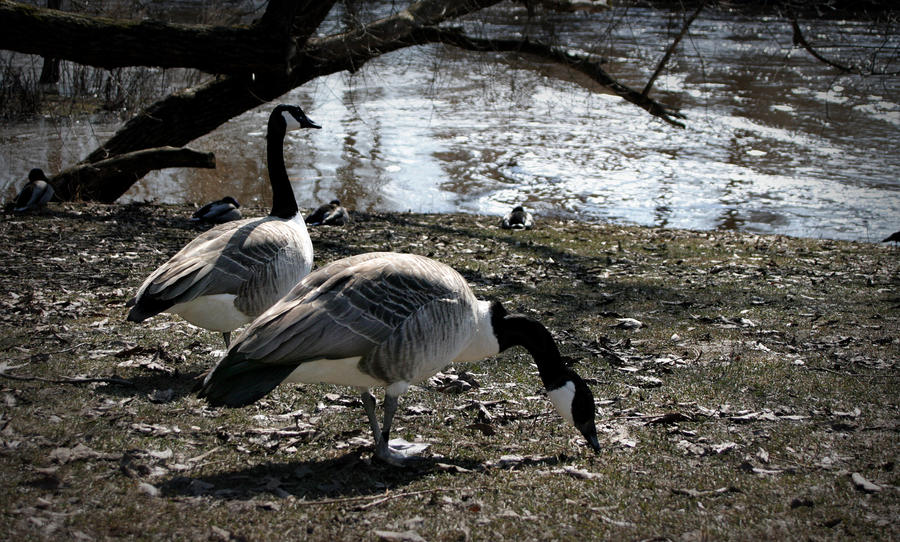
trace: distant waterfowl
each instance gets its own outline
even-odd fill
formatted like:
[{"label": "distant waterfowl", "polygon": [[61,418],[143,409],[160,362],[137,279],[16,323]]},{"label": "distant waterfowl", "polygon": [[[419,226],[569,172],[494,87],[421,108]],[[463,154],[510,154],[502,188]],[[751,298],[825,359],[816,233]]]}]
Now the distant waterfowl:
[{"label": "distant waterfowl", "polygon": [[328,203],[320,206],[306,218],[307,224],[311,226],[324,225],[335,225],[333,226],[344,225],[350,221],[350,217],[349,213],[340,203],[339,199],[334,199]]},{"label": "distant waterfowl", "polygon": [[37,209],[47,204],[53,197],[55,193],[53,187],[49,184],[49,180],[41,169],[35,168],[28,173],[28,181],[16,197],[13,210],[16,212],[23,212]]},{"label": "distant waterfowl", "polygon": [[501,227],[505,229],[531,229],[534,223],[532,215],[521,206],[516,206],[501,219]]},{"label": "distant waterfowl", "polygon": [[273,206],[269,216],[230,222],[214,227],[195,238],[147,278],[129,303],[132,307],[127,317],[128,321],[139,322],[162,312],[177,314],[195,325],[209,330],[222,332],[227,347],[230,342],[230,332],[251,321],[282,297],[312,268],[313,248],[302,216],[299,212],[284,163],[283,142],[286,131],[301,128],[319,128],[298,106],[278,105],[269,116],[267,136],[267,156],[270,181],[273,193]]},{"label": "distant waterfowl", "polygon": [[191,220],[197,222],[205,222],[218,224],[241,219],[242,215],[240,209],[240,205],[236,199],[230,196],[227,196],[219,200],[208,203],[199,209],[192,215]]},{"label": "distant waterfowl", "polygon": [[[206,377],[199,394],[213,405],[240,407],[257,401],[283,382],[326,383],[358,387],[374,438],[376,456],[392,464],[403,464],[404,456],[389,447],[389,433],[399,398],[411,385],[430,377],[452,362],[477,361],[516,345],[524,346],[535,360],[541,380],[559,414],[581,432],[590,447],[599,452],[593,395],[587,385],[575,372],[563,364],[554,339],[544,325],[523,315],[508,314],[500,303],[478,300],[463,277],[449,266],[423,256],[385,252],[361,254],[335,261],[306,276],[292,291],[253,322]],[[372,387],[385,387],[383,426],[378,425]]]},{"label": "distant waterfowl", "polygon": [[883,242],[887,242],[900,243],[900,231],[898,231],[893,233],[886,238],[881,241]]}]

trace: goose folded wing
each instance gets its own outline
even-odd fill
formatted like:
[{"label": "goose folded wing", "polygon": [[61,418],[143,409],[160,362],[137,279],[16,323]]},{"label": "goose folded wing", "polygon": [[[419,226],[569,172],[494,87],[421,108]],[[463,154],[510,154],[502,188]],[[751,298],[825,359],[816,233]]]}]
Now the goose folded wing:
[{"label": "goose folded wing", "polygon": [[257,276],[266,281],[265,272],[270,263],[286,256],[284,246],[294,232],[287,234],[277,228],[272,228],[269,222],[257,220],[246,222],[234,222],[210,229],[187,245],[149,278],[143,293],[144,298],[175,304],[184,303],[203,295],[227,294],[240,295],[242,289]]}]

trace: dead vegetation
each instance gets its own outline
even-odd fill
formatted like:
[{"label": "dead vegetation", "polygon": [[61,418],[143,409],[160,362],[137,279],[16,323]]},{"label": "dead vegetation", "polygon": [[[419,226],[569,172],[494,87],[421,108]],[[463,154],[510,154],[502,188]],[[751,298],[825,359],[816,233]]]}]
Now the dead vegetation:
[{"label": "dead vegetation", "polygon": [[371,461],[371,440],[354,390],[327,386],[283,387],[253,406],[237,410],[211,409],[192,395],[193,379],[214,364],[222,339],[165,315],[136,326],[124,321],[124,303],[147,273],[199,232],[187,207],[66,205],[32,216],[5,214],[0,225],[4,266],[0,272],[0,481],[0,530],[10,539],[423,540],[670,539],[895,539],[899,537],[897,457],[900,251],[885,246],[722,232],[690,232],[542,220],[532,232],[500,231],[494,218],[459,215],[357,215],[349,227],[312,229],[318,264],[365,250],[396,250],[431,255],[460,269],[479,294],[538,317],[555,333],[564,356],[587,378],[597,397],[602,453],[594,457],[552,410],[527,355],[520,350],[446,372],[412,389],[402,404],[395,435],[425,448],[423,463],[404,471]]}]

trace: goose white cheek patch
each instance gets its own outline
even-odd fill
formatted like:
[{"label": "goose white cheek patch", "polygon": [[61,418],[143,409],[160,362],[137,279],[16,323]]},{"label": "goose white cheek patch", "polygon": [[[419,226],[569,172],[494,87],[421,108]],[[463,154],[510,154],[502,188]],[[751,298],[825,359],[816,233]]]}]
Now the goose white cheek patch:
[{"label": "goose white cheek patch", "polygon": [[286,111],[283,111],[282,114],[286,124],[286,130],[289,131],[296,130],[301,127],[299,122],[295,119],[293,115]]},{"label": "goose white cheek patch", "polygon": [[562,386],[548,392],[549,398],[554,405],[561,416],[571,424],[573,424],[572,403],[575,393],[575,386],[573,382],[569,381]]}]

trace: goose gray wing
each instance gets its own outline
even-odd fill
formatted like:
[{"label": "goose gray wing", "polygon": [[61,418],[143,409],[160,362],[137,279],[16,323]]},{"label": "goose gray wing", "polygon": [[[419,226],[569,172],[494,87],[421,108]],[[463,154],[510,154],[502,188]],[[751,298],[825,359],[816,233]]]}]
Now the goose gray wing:
[{"label": "goose gray wing", "polygon": [[247,219],[214,227],[195,238],[146,279],[135,298],[128,320],[140,321],[181,303],[185,303],[203,295],[230,294],[236,295],[235,306],[249,316],[256,316],[265,310],[311,268],[311,246],[305,251],[302,235],[284,220],[267,217],[262,219]]},{"label": "goose gray wing", "polygon": [[411,255],[373,253],[339,260],[310,274],[283,299],[253,322],[206,379],[203,393],[212,403],[249,404],[275,387],[299,365],[308,361],[360,357],[359,369],[384,382],[414,381],[422,370],[431,370],[431,363],[445,364],[469,342],[474,328],[474,320],[465,316],[473,314],[475,298],[464,279],[453,269],[429,259]]}]

